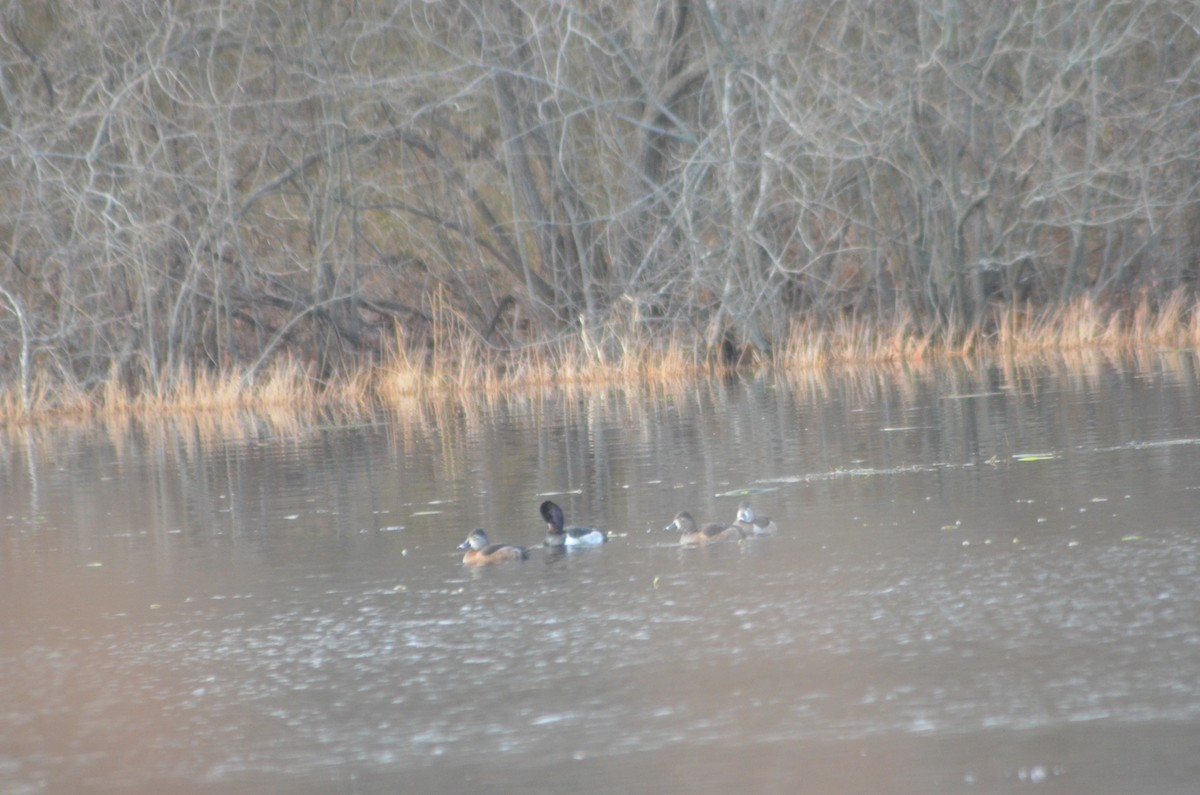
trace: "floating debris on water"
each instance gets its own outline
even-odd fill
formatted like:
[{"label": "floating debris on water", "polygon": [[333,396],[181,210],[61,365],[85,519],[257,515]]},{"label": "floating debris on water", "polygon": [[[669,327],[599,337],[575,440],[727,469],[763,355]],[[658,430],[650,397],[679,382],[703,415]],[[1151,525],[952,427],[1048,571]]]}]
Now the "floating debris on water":
[{"label": "floating debris on water", "polygon": [[743,496],[766,493],[775,491],[779,488],[775,486],[769,486],[765,487],[742,487],[713,495],[718,498],[724,497]]},{"label": "floating debris on water", "polygon": [[1052,452],[1038,452],[1034,453],[1024,453],[1012,455],[1013,459],[1019,462],[1024,462],[1053,460],[1060,457],[1058,453]]}]

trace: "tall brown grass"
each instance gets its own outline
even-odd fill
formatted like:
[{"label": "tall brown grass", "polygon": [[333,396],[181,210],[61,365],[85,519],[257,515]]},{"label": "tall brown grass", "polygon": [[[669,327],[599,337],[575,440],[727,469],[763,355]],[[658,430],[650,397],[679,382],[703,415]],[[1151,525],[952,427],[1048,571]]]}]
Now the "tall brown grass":
[{"label": "tall brown grass", "polygon": [[842,321],[829,330],[803,321],[795,323],[777,363],[784,368],[821,368],[841,364],[895,364],[914,365],[984,357],[1034,357],[1088,350],[1129,352],[1149,348],[1195,348],[1200,346],[1200,309],[1181,288],[1159,300],[1145,295],[1132,304],[1113,307],[1086,296],[1057,309],[1039,312],[1017,307],[996,311],[991,332],[974,331],[963,334],[943,334],[919,331],[909,317],[902,316],[889,323]]},{"label": "tall brown grass", "polygon": [[[443,399],[485,403],[517,393],[648,385],[677,386],[718,369],[713,357],[692,337],[651,335],[641,323],[628,322],[562,336],[538,345],[502,350],[484,342],[456,317],[444,315],[430,345],[407,345],[402,334],[383,360],[331,381],[321,382],[305,364],[289,357],[251,374],[239,369],[178,374],[155,385],[130,386],[115,377],[92,390],[34,379],[28,406],[16,386],[0,392],[0,424],[18,427],[53,419],[150,418],[180,415],[208,417],[217,424],[239,425],[243,414],[278,415],[281,426],[303,417],[351,421],[387,409],[418,415],[429,402]],[[1082,363],[1092,354],[1125,355],[1152,349],[1194,349],[1200,346],[1200,311],[1181,289],[1158,301],[1148,296],[1128,305],[1111,307],[1085,297],[1054,311],[1037,313],[1015,307],[996,316],[992,331],[953,336],[918,330],[910,318],[901,316],[889,323],[843,320],[830,327],[799,318],[770,361],[752,355],[740,357],[741,369],[768,367],[790,374],[819,373],[832,367],[868,365],[909,369],[997,358],[1009,363],[1072,355]]]}]

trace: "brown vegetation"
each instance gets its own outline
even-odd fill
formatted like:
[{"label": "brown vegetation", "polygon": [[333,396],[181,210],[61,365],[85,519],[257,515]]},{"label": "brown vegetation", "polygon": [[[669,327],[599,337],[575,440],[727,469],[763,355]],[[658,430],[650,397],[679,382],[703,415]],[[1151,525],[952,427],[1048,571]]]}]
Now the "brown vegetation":
[{"label": "brown vegetation", "polygon": [[252,375],[241,369],[174,380],[169,388],[133,390],[112,379],[93,390],[54,394],[39,382],[35,389],[37,408],[28,411],[12,389],[0,395],[0,423],[15,424],[62,416],[151,417],[182,413],[196,415],[249,411],[280,415],[271,422],[286,427],[305,415],[311,424],[328,418],[339,423],[358,421],[383,407],[402,408],[415,416],[447,402],[470,409],[516,392],[662,384],[674,389],[696,377],[734,369],[755,370],[772,367],[797,376],[844,366],[920,369],[980,359],[1030,365],[1045,360],[1082,363],[1094,351],[1122,360],[1147,350],[1200,348],[1200,316],[1178,290],[1160,307],[1145,299],[1129,312],[1105,311],[1086,296],[1048,314],[1012,313],[995,333],[961,337],[931,332],[916,334],[911,324],[874,325],[842,322],[829,328],[798,320],[771,360],[752,355],[743,362],[715,360],[697,339],[681,336],[659,340],[646,337],[614,339],[619,348],[615,355],[600,355],[582,334],[542,345],[500,352],[483,346],[465,330],[444,340],[428,355],[415,357],[401,346],[379,365],[369,365],[322,385],[309,366],[291,359],[279,360]]},{"label": "brown vegetation", "polygon": [[701,4],[678,0],[591,2],[306,2],[17,2],[0,14],[0,232],[8,255],[0,265],[0,413],[9,420],[51,412],[368,401],[447,390],[670,377],[718,366],[816,366],[842,360],[891,361],[1065,345],[1196,344],[1200,226],[1200,12],[1191,0],[963,3],[956,1]]}]

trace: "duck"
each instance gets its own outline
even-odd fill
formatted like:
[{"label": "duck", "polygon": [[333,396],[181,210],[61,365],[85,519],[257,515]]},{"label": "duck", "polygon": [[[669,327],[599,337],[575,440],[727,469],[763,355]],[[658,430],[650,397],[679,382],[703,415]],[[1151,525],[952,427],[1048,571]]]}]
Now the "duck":
[{"label": "duck", "polygon": [[464,565],[477,566],[524,560],[528,557],[528,551],[523,547],[510,544],[490,544],[485,529],[477,528],[470,533],[465,541],[459,545],[457,549],[467,549],[462,561]]},{"label": "duck", "polygon": [[677,530],[681,532],[680,544],[691,546],[702,546],[720,542],[741,540],[746,533],[738,526],[721,523],[706,523],[698,527],[696,522],[688,511],[680,511],[663,530]]},{"label": "duck", "polygon": [[548,532],[543,545],[550,547],[579,546],[591,546],[605,543],[608,537],[607,533],[600,529],[592,527],[564,527],[564,519],[562,509],[553,501],[547,500],[542,503],[540,507],[541,516],[547,522]]},{"label": "duck", "polygon": [[769,517],[757,515],[754,511],[749,500],[742,500],[738,506],[736,519],[733,524],[749,536],[765,536],[774,535],[777,531],[776,525]]}]

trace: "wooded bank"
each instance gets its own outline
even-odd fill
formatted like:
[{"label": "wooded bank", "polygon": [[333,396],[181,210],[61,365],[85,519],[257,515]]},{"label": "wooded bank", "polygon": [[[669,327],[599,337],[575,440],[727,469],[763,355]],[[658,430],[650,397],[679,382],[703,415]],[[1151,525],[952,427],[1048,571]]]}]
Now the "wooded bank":
[{"label": "wooded bank", "polygon": [[1037,315],[1085,298],[1106,313],[1186,297],[1180,320],[1190,324],[1200,260],[1200,7],[1192,0],[962,2],[958,0],[697,3],[684,0],[371,2],[16,0],[0,16],[0,232],[7,254],[0,263],[0,387],[32,403],[65,388],[86,392],[104,383],[157,391],[202,372],[239,372],[249,383],[265,364],[292,359],[325,383],[391,357],[434,357],[448,344],[491,360],[571,338],[599,360],[637,340],[651,356],[657,340],[692,340],[698,356],[771,359],[800,322],[815,330],[852,322],[959,340],[990,334],[1015,314]]}]

